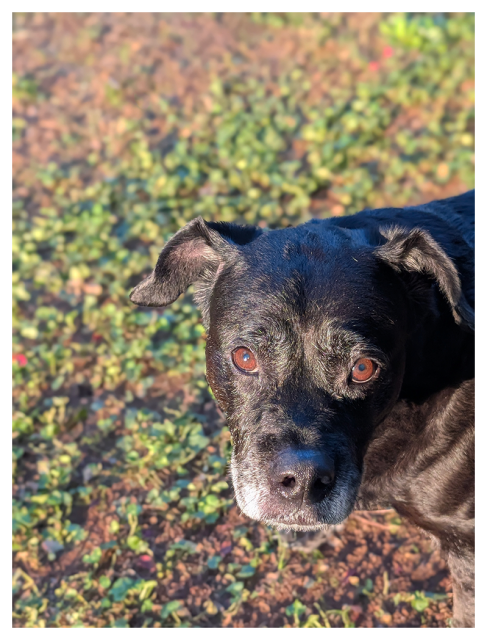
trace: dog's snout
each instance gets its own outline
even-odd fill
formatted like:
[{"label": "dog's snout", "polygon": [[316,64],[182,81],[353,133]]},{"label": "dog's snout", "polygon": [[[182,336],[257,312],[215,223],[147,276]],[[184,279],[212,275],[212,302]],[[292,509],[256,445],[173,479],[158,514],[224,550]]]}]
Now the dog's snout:
[{"label": "dog's snout", "polygon": [[325,453],[313,450],[294,450],[288,449],[279,456],[273,471],[272,483],[279,494],[291,501],[300,502],[306,499],[313,503],[323,499],[335,479],[335,470],[333,460]]}]

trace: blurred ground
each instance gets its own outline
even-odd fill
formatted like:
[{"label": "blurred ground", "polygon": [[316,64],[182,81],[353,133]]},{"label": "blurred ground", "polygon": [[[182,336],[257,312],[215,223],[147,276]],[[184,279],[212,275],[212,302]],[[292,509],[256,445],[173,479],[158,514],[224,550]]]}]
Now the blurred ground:
[{"label": "blurred ground", "polygon": [[72,14],[14,14],[13,43],[13,201],[14,387],[13,570],[14,626],[42,627],[93,626],[292,626],[445,627],[451,614],[451,587],[444,564],[425,536],[398,519],[396,512],[355,514],[312,555],[288,550],[272,531],[238,514],[225,476],[230,436],[204,382],[204,333],[189,295],[163,313],[132,308],[126,294],[152,267],[165,239],[196,215],[278,227],[320,216],[349,214],[366,207],[417,204],[474,187],[474,15],[266,14]]}]

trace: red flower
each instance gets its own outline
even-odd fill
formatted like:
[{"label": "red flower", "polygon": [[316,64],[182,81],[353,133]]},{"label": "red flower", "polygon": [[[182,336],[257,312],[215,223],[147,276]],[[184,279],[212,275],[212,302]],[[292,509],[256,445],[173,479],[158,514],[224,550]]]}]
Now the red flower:
[{"label": "red flower", "polygon": [[392,56],[394,54],[394,50],[390,46],[386,46],[383,48],[383,52],[382,54],[384,58],[388,58]]},{"label": "red flower", "polygon": [[13,354],[12,359],[13,362],[17,362],[22,367],[27,365],[27,359],[25,355],[23,354]]},{"label": "red flower", "polygon": [[370,62],[369,63],[369,70],[374,71],[378,71],[378,70],[380,67],[380,63],[377,61],[372,61]]},{"label": "red flower", "polygon": [[145,554],[138,557],[137,562],[140,567],[149,571],[152,572],[155,570],[155,566],[154,559],[150,556],[147,554]]}]

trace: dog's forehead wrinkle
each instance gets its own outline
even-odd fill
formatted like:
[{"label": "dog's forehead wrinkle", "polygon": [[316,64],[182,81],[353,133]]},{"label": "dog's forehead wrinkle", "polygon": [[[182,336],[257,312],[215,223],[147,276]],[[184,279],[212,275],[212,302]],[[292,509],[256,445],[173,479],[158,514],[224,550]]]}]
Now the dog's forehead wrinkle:
[{"label": "dog's forehead wrinkle", "polygon": [[352,252],[371,245],[367,232],[363,229],[350,229],[337,226],[330,226],[320,225],[317,220],[291,228],[273,230],[261,236],[254,242],[244,247],[244,252],[251,260],[252,256],[266,257],[272,260],[283,259],[287,262],[302,258],[313,258],[321,261],[332,258],[338,249],[343,257],[343,250]]},{"label": "dog's forehead wrinkle", "polygon": [[355,309],[359,314],[369,314],[378,303],[377,296],[371,282],[369,264],[361,264],[358,268],[354,262],[346,269],[342,269],[339,261],[335,264],[333,257],[325,265],[323,259],[312,260],[308,258],[284,263],[278,260],[269,265],[268,261],[260,262],[251,269],[252,277],[238,264],[226,269],[215,285],[213,296],[219,301],[218,307],[232,316],[236,311],[247,318],[254,308],[261,313],[283,317],[308,316],[308,311],[318,318],[326,312],[333,316],[338,313],[349,314]]},{"label": "dog's forehead wrinkle", "polygon": [[317,334],[317,338],[322,338],[322,343],[325,348],[334,348],[341,347],[345,349],[350,349],[356,346],[361,346],[367,344],[368,340],[362,335],[356,331],[350,329],[340,323],[335,319],[332,318],[327,320],[322,327],[318,328]]}]

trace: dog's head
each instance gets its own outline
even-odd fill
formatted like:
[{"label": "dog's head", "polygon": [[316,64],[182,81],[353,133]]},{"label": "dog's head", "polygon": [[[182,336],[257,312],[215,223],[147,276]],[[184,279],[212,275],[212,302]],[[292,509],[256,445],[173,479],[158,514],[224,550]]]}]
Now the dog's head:
[{"label": "dog's head", "polygon": [[371,242],[361,230],[350,230],[311,223],[295,228],[264,232],[257,228],[206,222],[199,217],[177,233],[164,247],[153,273],[133,290],[130,300],[142,306],[167,306],[193,283],[207,334],[207,377],[217,400],[227,417],[233,440],[231,474],[239,507],[250,517],[283,528],[307,530],[342,521],[353,509],[361,479],[364,456],[375,429],[398,400],[405,369],[407,336],[411,314],[411,296],[426,299],[433,285],[440,288],[457,322],[468,321],[469,311],[462,298],[458,276],[452,262],[428,234],[420,230],[377,232],[377,242]]}]

